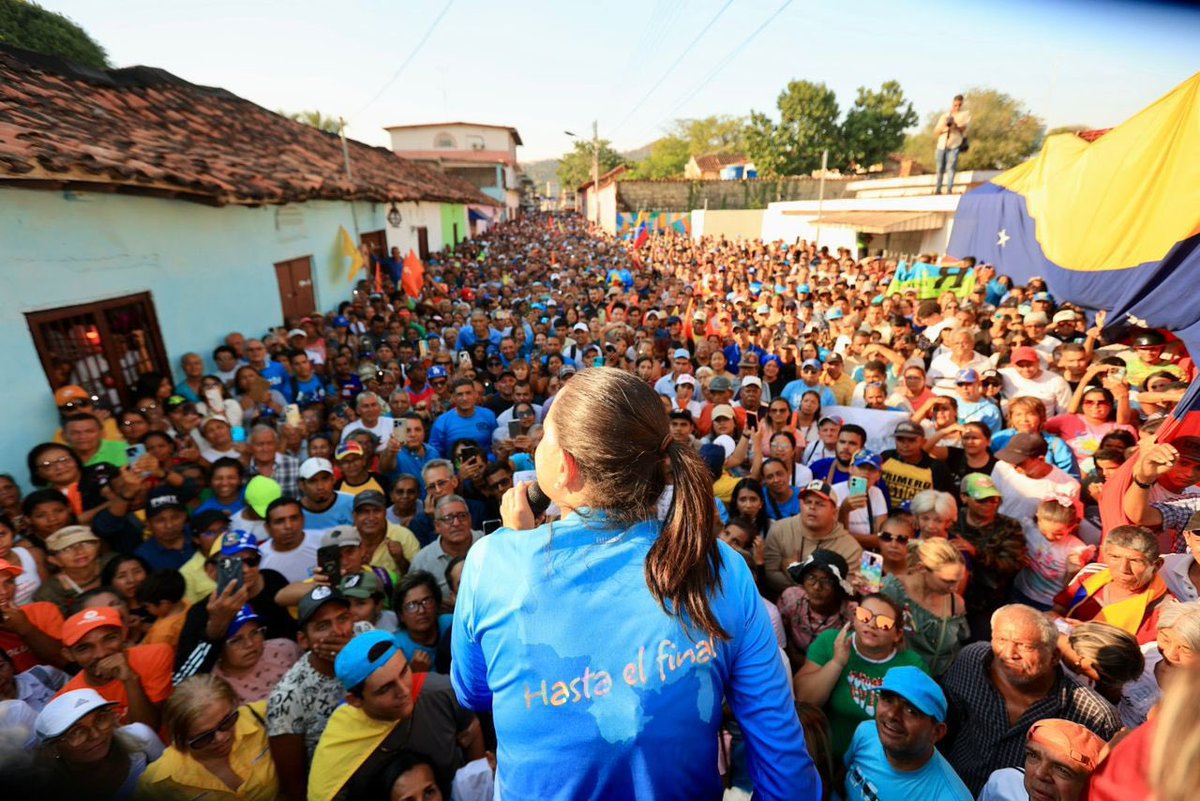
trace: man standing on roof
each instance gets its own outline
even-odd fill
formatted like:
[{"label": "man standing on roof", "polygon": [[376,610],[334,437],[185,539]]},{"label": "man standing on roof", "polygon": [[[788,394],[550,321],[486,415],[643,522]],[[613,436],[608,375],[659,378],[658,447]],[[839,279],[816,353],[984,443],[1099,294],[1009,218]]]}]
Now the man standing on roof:
[{"label": "man standing on roof", "polygon": [[935,158],[937,173],[935,194],[942,194],[943,178],[948,174],[947,191],[952,193],[958,159],[967,135],[967,131],[970,121],[970,112],[963,109],[963,95],[956,95],[953,99],[951,110],[940,117],[935,128],[937,143]]}]

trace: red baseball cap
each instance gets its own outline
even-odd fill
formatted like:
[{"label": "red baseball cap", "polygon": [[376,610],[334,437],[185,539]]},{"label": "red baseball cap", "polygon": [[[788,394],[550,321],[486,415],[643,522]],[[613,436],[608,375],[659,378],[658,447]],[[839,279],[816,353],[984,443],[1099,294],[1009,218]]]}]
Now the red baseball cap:
[{"label": "red baseball cap", "polygon": [[110,607],[94,607],[75,614],[70,617],[63,623],[62,634],[63,645],[69,647],[74,645],[89,632],[97,628],[106,627],[124,628],[118,609]]},{"label": "red baseball cap", "polygon": [[24,573],[24,569],[20,566],[3,559],[0,559],[0,573],[8,573],[14,576],[18,576]]},{"label": "red baseball cap", "polygon": [[1014,349],[1011,353],[1010,358],[1010,362],[1015,365],[1021,362],[1031,362],[1040,363],[1040,358],[1038,353],[1034,348],[1027,346],[1023,346]]}]

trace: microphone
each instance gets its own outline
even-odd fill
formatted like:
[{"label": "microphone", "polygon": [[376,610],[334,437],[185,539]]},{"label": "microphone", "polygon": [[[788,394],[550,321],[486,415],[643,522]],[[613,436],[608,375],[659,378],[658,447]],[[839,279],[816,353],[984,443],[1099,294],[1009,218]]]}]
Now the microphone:
[{"label": "microphone", "polygon": [[544,514],[550,505],[551,501],[542,490],[535,479],[526,488],[526,494],[527,500],[535,518]]}]

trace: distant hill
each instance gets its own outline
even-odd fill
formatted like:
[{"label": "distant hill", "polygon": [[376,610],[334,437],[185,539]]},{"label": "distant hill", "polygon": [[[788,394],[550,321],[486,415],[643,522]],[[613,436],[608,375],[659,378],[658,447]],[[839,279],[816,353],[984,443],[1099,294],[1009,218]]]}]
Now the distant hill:
[{"label": "distant hill", "polygon": [[[520,166],[523,173],[531,179],[540,191],[545,191],[546,181],[552,181],[557,188],[558,180],[557,175],[558,159],[544,159],[539,161],[522,162]],[[631,162],[638,162],[648,157],[653,142],[638,148],[620,153],[624,158]]]}]

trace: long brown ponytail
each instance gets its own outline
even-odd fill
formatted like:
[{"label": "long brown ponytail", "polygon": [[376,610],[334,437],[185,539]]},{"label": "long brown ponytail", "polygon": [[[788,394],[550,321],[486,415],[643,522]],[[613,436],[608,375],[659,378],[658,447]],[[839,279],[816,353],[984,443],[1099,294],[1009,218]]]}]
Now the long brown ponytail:
[{"label": "long brown ponytail", "polygon": [[714,509],[711,472],[697,453],[670,438],[668,419],[654,390],[634,375],[612,368],[592,368],[577,373],[559,393],[551,410],[560,446],[575,459],[595,508],[603,509],[613,522],[628,524],[654,518],[658,499],[666,486],[666,470],[670,469],[675,492],[659,536],[644,560],[647,588],[666,611],[710,636],[725,640],[729,636],[713,615],[708,598],[720,589],[721,558],[714,529]]}]

